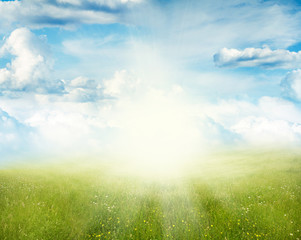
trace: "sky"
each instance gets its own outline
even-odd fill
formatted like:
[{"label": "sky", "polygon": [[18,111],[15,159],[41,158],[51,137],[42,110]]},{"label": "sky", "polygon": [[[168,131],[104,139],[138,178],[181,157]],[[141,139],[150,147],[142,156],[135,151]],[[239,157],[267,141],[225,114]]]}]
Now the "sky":
[{"label": "sky", "polygon": [[301,139],[301,5],[298,1],[254,0],[215,0],[65,0],[21,0],[17,1],[0,1],[0,163],[7,159],[32,156],[92,154],[111,154],[145,161],[173,161],[204,152],[227,147],[281,147],[300,146]]}]

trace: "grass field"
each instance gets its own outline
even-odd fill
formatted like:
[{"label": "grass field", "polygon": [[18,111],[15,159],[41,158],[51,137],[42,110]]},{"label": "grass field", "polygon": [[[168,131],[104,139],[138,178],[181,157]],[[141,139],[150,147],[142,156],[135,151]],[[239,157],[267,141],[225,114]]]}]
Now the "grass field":
[{"label": "grass field", "polygon": [[246,239],[269,239],[274,240],[301,239],[301,154],[282,151],[277,152],[260,152],[254,153],[244,152],[216,154],[204,159],[200,159],[190,167],[185,168],[185,173],[177,177],[164,178],[164,176],[149,178],[121,173],[115,170],[115,164],[99,164],[95,165],[70,163],[34,165],[19,167],[11,167],[0,170],[0,240],[33,239],[37,240],[84,239]]}]

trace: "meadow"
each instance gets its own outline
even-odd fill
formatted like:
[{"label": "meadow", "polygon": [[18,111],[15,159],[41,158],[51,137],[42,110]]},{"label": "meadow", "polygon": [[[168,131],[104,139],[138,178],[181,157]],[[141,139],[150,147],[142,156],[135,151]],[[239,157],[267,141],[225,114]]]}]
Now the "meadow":
[{"label": "meadow", "polygon": [[145,177],[115,170],[117,165],[123,166],[115,162],[109,162],[94,164],[85,159],[75,161],[11,166],[0,169],[0,240],[32,239],[38,240],[111,239],[239,239],[269,239],[274,240],[301,239],[301,155],[299,151],[245,151],[221,153],[198,159],[190,166],[182,167],[183,174],[167,176],[152,173],[153,177]]}]

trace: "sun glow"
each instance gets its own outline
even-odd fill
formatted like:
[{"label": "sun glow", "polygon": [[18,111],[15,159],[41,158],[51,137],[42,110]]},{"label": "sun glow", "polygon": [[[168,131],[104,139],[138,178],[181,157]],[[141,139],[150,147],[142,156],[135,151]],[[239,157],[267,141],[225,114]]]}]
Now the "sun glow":
[{"label": "sun glow", "polygon": [[137,169],[141,172],[147,172],[153,174],[164,174],[177,172],[184,162],[191,158],[193,154],[200,151],[200,134],[196,124],[193,120],[191,109],[185,105],[183,98],[174,93],[168,94],[162,91],[152,89],[141,99],[127,102],[121,106],[121,113],[118,118],[121,130],[117,146],[118,151],[121,157],[128,160],[131,167]]}]

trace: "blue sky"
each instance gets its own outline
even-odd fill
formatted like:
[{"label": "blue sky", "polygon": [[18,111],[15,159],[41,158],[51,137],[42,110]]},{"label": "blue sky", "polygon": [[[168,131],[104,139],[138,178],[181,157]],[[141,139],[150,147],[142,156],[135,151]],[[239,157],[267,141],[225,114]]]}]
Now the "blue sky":
[{"label": "blue sky", "polygon": [[223,1],[190,1],[103,0],[23,0],[23,1],[0,1],[0,92],[0,156],[21,156],[25,154],[83,154],[118,153],[138,158],[147,155],[151,158],[180,156],[227,146],[283,146],[300,145],[301,135],[301,13],[299,1],[243,1],[239,0]]}]

